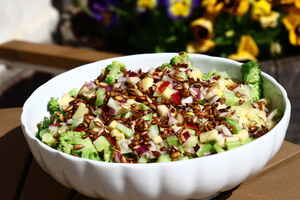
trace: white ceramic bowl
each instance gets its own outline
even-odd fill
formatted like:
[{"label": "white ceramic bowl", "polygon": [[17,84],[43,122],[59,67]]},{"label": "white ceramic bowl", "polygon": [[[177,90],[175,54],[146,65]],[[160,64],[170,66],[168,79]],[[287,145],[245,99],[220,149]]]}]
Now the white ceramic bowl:
[{"label": "white ceramic bowl", "polygon": [[[164,163],[138,164],[108,163],[78,158],[53,149],[39,141],[35,136],[37,130],[36,126],[47,114],[46,106],[50,97],[59,97],[72,88],[78,88],[86,81],[95,79],[99,74],[102,68],[116,60],[123,62],[130,69],[136,69],[141,67],[144,71],[169,61],[175,54],[171,53],[159,53],[157,54],[145,54],[122,57],[104,60],[79,67],[59,75],[55,77],[37,89],[28,99],[24,105],[21,118],[24,135],[35,158],[44,170],[65,186],[74,189],[87,196],[114,200],[125,199],[130,200],[141,199],[145,200],[158,199],[164,200],[191,199],[198,199],[205,198],[230,189],[238,185],[250,176],[258,173],[278,151],[284,139],[290,118],[291,106],[286,91],[276,80],[263,72],[265,94],[271,101],[273,107],[280,107],[285,111],[281,120],[270,132],[251,143],[223,153],[189,160]],[[227,72],[234,78],[240,78],[240,63],[228,59],[192,54],[190,56],[193,64],[205,72],[214,69]]]}]

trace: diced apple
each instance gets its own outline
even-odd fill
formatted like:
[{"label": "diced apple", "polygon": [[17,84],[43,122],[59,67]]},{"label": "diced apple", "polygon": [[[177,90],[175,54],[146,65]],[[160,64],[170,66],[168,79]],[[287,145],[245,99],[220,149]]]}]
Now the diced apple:
[{"label": "diced apple", "polygon": [[196,81],[196,80],[200,80],[202,76],[202,73],[199,68],[194,67],[191,72],[188,73],[188,77]]},{"label": "diced apple", "polygon": [[171,98],[172,94],[174,94],[174,90],[172,88],[168,87],[163,91],[162,95],[164,98],[169,99]]},{"label": "diced apple", "polygon": [[137,84],[140,80],[140,78],[138,77],[130,77],[126,80],[133,85]]},{"label": "diced apple", "polygon": [[157,106],[158,110],[158,111],[161,116],[167,116],[169,111],[168,107],[165,105],[159,105]]},{"label": "diced apple", "polygon": [[115,129],[117,125],[118,122],[114,120],[109,124],[109,126],[110,128]]},{"label": "diced apple", "polygon": [[154,82],[153,78],[148,77],[144,77],[146,78],[142,79],[141,84],[143,91],[147,91],[153,84]]},{"label": "diced apple", "polygon": [[117,129],[113,129],[111,132],[111,135],[116,138],[117,141],[124,139],[125,139],[125,135]]}]

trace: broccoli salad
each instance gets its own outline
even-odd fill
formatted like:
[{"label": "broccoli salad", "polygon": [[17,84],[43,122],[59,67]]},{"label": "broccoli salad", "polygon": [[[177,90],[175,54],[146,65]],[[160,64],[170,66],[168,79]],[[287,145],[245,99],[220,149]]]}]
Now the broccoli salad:
[{"label": "broccoli salad", "polygon": [[78,157],[107,162],[130,163],[142,163],[165,162],[190,159],[219,153],[239,147],[267,133],[276,123],[280,117],[278,109],[271,110],[267,99],[263,98],[262,81],[260,66],[254,62],[250,62],[243,64],[241,69],[242,81],[233,80],[224,72],[211,71],[207,73],[202,73],[200,68],[192,66],[188,54],[183,52],[172,58],[169,63],[165,63],[147,72],[127,70],[125,65],[116,61],[106,67],[95,81],[86,82],[79,90],[74,89],[59,98],[51,98],[48,104],[49,117],[45,117],[38,125],[37,137],[44,143],[62,152]]}]

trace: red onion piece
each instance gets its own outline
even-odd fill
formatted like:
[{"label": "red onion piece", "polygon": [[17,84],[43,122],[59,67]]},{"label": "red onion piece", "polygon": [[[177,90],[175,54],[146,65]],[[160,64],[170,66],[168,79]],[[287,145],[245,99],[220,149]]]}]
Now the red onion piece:
[{"label": "red onion piece", "polygon": [[142,145],[141,145],[134,147],[134,149],[139,155],[143,155],[141,154],[148,152],[149,150],[146,146]]},{"label": "red onion piece", "polygon": [[186,132],[183,132],[183,136],[186,141],[190,136],[189,132],[188,131],[184,131]]}]

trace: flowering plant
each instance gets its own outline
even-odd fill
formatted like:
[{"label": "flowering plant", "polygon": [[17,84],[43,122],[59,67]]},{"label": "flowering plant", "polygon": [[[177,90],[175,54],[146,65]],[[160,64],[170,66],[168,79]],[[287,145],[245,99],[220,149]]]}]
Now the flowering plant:
[{"label": "flowering plant", "polygon": [[300,0],[294,0],[75,0],[73,4],[74,8],[71,13],[71,28],[77,41],[81,41],[86,45],[112,51],[127,53],[145,52],[180,51],[184,50],[193,53],[204,53],[231,58],[239,61],[252,60],[296,53],[300,48]]}]

